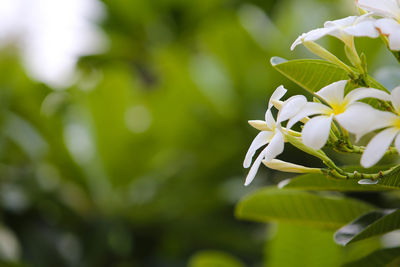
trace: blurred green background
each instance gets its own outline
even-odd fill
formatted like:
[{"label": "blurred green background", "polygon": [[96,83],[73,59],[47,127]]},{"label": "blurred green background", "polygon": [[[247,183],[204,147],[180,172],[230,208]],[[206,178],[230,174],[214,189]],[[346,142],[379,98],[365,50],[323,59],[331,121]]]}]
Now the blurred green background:
[{"label": "blurred green background", "polygon": [[[304,92],[274,70],[269,63],[270,56],[278,56],[292,59],[312,56],[302,46],[291,52],[289,48],[294,39],[301,33],[323,25],[323,21],[336,19],[355,13],[353,1],[284,0],[280,1],[242,0],[110,0],[103,2],[106,15],[100,26],[108,38],[108,48],[103,54],[81,57],[77,66],[79,78],[73,85],[61,90],[31,79],[27,75],[17,46],[3,46],[0,51],[0,190],[1,221],[0,228],[0,256],[4,265],[27,266],[186,266],[191,256],[202,250],[218,250],[234,255],[248,266],[262,266],[265,258],[269,259],[269,266],[280,266],[278,253],[286,243],[268,242],[274,249],[264,250],[265,240],[269,240],[277,230],[269,231],[264,225],[239,221],[234,218],[234,205],[242,196],[264,185],[278,182],[288,175],[261,168],[254,182],[247,188],[243,184],[247,171],[241,167],[247,149],[257,132],[245,122],[250,119],[263,119],[268,98],[277,86],[283,83],[291,95]],[[383,63],[384,51],[377,40],[367,40],[372,46],[364,46],[362,38],[359,45],[368,52],[370,66],[374,71]],[[281,158],[310,165],[315,163],[290,147]],[[342,45],[331,37],[319,42],[343,57]]]}]

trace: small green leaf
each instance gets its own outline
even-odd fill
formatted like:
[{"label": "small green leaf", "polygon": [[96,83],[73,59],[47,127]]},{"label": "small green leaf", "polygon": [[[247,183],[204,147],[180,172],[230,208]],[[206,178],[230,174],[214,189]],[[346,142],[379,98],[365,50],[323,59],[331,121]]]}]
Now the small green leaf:
[{"label": "small green leaf", "polygon": [[301,59],[288,61],[282,58],[275,57],[271,58],[271,63],[274,68],[291,80],[312,93],[317,91],[323,87],[327,85],[340,80],[344,80],[349,78],[347,72],[343,69],[336,65],[327,61],[322,60],[310,59]]},{"label": "small green leaf", "polygon": [[188,267],[244,267],[244,264],[234,257],[226,253],[218,251],[201,251],[192,256],[190,260],[189,259]]},{"label": "small green leaf", "polygon": [[381,84],[372,77],[370,76],[367,77],[368,82],[370,85],[370,87],[382,90],[389,93],[389,91]]},{"label": "small green leaf", "polygon": [[[327,61],[314,59],[298,59],[289,61],[285,59],[277,57],[272,57],[270,61],[273,67],[288,78],[310,92],[313,93],[327,85],[340,80],[345,80],[349,79],[347,72],[339,66]],[[386,88],[380,84],[369,75],[367,79],[371,87],[383,90],[389,92]]]},{"label": "small green leaf", "polygon": [[357,200],[340,196],[333,196],[330,194],[316,194],[295,190],[283,190],[276,188],[265,188],[254,193],[246,197],[240,201],[236,208],[236,215],[238,218],[260,222],[268,222],[272,221],[285,222],[307,225],[328,229],[337,229],[357,217],[373,209],[373,206]]},{"label": "small green leaf", "polygon": [[400,262],[400,247],[397,247],[393,248],[388,248],[375,251],[368,255],[367,256],[355,261],[346,264],[342,266],[344,267],[360,267],[358,266],[366,267],[389,266],[399,266]]},{"label": "small green leaf", "polygon": [[383,234],[400,228],[400,210],[378,210],[365,214],[358,218],[354,221],[349,224],[344,226],[336,232],[334,236],[335,242],[342,245],[346,245],[350,243],[368,238],[374,236]]}]

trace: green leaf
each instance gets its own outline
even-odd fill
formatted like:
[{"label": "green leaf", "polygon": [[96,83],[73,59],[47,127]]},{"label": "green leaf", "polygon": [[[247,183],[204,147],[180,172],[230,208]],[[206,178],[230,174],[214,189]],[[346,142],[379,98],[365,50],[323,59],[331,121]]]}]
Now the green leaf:
[{"label": "green leaf", "polygon": [[291,80],[312,93],[317,91],[323,87],[327,85],[340,80],[344,80],[349,78],[347,72],[338,66],[334,64],[327,61],[322,60],[310,59],[301,59],[288,61],[284,59],[276,57],[271,58],[271,63],[274,68]]},{"label": "green leaf", "polygon": [[280,223],[268,228],[269,233],[268,237],[274,237],[266,243],[265,258],[266,262],[265,266],[272,267],[291,267],[296,266],[319,267],[335,267],[340,266],[343,261],[344,255],[344,248],[336,244],[332,239],[333,232],[319,229],[312,227],[289,224]]},{"label": "green leaf", "polygon": [[240,201],[236,208],[236,216],[241,219],[245,219],[260,222],[268,222],[272,221],[287,222],[318,227],[328,229],[337,229],[360,215],[372,210],[372,206],[363,202],[354,199],[328,194],[323,195],[294,190],[283,190],[275,188],[264,188],[246,197]]},{"label": "green leaf", "polygon": [[191,258],[189,261],[188,267],[244,267],[245,265],[237,259],[234,257],[226,253],[218,251],[202,251],[197,253],[193,256]]},{"label": "green leaf", "polygon": [[367,77],[368,82],[371,86],[371,87],[382,90],[386,92],[389,92],[386,88],[372,77],[370,76]]},{"label": "green leaf", "polygon": [[342,245],[346,245],[356,241],[362,240],[370,237],[383,234],[400,228],[400,210],[377,210],[363,215],[354,221],[349,224],[344,226],[336,232],[334,236],[335,242]]},{"label": "green leaf", "polygon": [[342,266],[347,267],[358,267],[360,266],[365,267],[388,266],[399,266],[400,262],[400,247],[394,247],[396,248],[391,248],[383,249],[375,251],[367,256],[356,261],[351,262],[344,265]]},{"label": "green leaf", "polygon": [[[314,59],[300,59],[288,61],[285,59],[278,57],[272,57],[270,61],[273,67],[288,78],[310,92],[313,93],[327,85],[340,80],[345,80],[349,79],[347,72],[339,66],[327,61]],[[372,87],[388,92],[386,88],[380,84],[370,76],[367,76],[368,81]]]}]

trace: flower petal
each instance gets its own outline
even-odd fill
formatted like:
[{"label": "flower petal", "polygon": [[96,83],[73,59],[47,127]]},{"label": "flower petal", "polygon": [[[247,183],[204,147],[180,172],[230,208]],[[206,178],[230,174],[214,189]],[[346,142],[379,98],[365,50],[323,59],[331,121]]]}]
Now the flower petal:
[{"label": "flower petal", "polygon": [[[376,21],[375,25],[383,34],[388,36],[389,42],[389,46],[391,50],[396,51],[400,50],[400,26],[399,22],[393,19],[385,18]],[[399,10],[399,19],[400,17],[400,8]]]},{"label": "flower petal", "polygon": [[358,0],[357,2],[358,6],[368,11],[373,12],[377,15],[380,15],[386,17],[395,18],[399,16],[399,7],[396,1],[397,0]]},{"label": "flower petal", "polygon": [[400,114],[400,86],[399,86],[395,88],[394,88],[391,93],[391,101],[397,113]]},{"label": "flower petal", "polygon": [[307,100],[305,96],[301,95],[296,95],[291,97],[284,102],[282,107],[279,112],[277,117],[277,121],[278,125],[281,122],[289,119],[296,115],[307,103]]},{"label": "flower petal", "polygon": [[[376,21],[375,25],[383,34],[388,36],[389,40],[389,46],[391,50],[395,51],[400,50],[400,25],[397,21],[393,19],[384,18]],[[399,12],[399,16],[400,18],[400,14]]]},{"label": "flower petal", "polygon": [[324,146],[327,141],[330,132],[332,119],[333,115],[329,116],[318,116],[312,119],[306,123],[303,129],[302,134],[302,139],[304,144],[316,150],[320,149]]},{"label": "flower petal", "polygon": [[265,121],[267,125],[268,128],[270,129],[274,129],[276,125],[275,119],[273,117],[272,113],[270,109],[268,109],[265,115]]},{"label": "flower petal", "polygon": [[300,44],[307,41],[314,41],[319,39],[326,35],[335,30],[335,28],[316,28],[318,29],[314,29],[306,33],[304,33],[297,38],[291,46],[290,50],[294,50],[295,47]]},{"label": "flower petal", "polygon": [[284,88],[283,85],[278,86],[271,96],[269,102],[268,109],[271,109],[273,105],[272,100],[280,100],[284,95],[287,91],[288,90]]},{"label": "flower petal", "polygon": [[375,24],[375,27],[379,28],[379,29],[383,34],[388,35],[398,30],[400,27],[399,23],[396,20],[388,18],[381,18],[383,19],[378,19]]},{"label": "flower petal", "polygon": [[351,26],[355,21],[358,18],[355,16],[350,16],[345,18],[332,21],[328,21],[324,23],[324,27],[333,30],[328,34],[335,37],[341,40],[345,43],[347,43],[347,39],[351,36],[344,32],[344,28]]},{"label": "flower petal", "polygon": [[273,159],[277,156],[283,152],[284,148],[284,139],[283,134],[279,131],[277,130],[275,133],[274,137],[271,140],[271,141],[265,150],[265,160],[269,161]]},{"label": "flower petal", "polygon": [[327,21],[324,23],[324,27],[326,28],[330,28],[334,27],[337,28],[341,28],[346,27],[351,25],[355,22],[358,17],[356,16],[349,16],[344,18],[332,21]]},{"label": "flower petal", "polygon": [[367,21],[359,23],[358,23],[345,29],[344,28],[344,32],[350,35],[358,37],[368,37],[375,38],[379,37],[379,32],[375,27],[375,22],[373,21]]},{"label": "flower petal", "polygon": [[391,33],[390,34],[388,38],[389,40],[389,46],[392,51],[399,51],[400,49],[400,29],[397,30]]},{"label": "flower petal", "polygon": [[366,37],[375,38],[379,37],[379,32],[375,27],[375,21],[374,19],[370,19],[368,20],[362,21],[355,24],[344,29],[344,32],[347,34],[358,37]]},{"label": "flower petal", "polygon": [[256,151],[261,147],[267,144],[271,139],[274,134],[273,132],[269,131],[263,131],[259,133],[258,134],[254,139],[251,144],[246,154],[245,159],[243,164],[244,168],[246,168],[250,167],[252,159]]},{"label": "flower petal", "polygon": [[345,112],[335,116],[335,119],[348,131],[356,135],[357,140],[367,133],[381,128],[387,127],[392,125],[393,121],[397,116],[390,112],[386,112],[378,110],[373,108],[369,105],[361,102],[357,102],[352,104],[347,108]]},{"label": "flower petal", "polygon": [[341,80],[328,85],[323,88],[316,93],[316,94],[324,99],[328,104],[333,105],[338,105],[342,103],[344,98],[344,90],[347,83],[347,80]]},{"label": "flower petal", "polygon": [[275,120],[272,115],[271,111],[270,111],[273,105],[273,100],[278,100],[283,97],[283,96],[287,91],[288,90],[284,88],[283,85],[281,85],[275,90],[271,96],[269,101],[268,108],[265,114],[265,119],[267,126],[271,129],[273,129],[274,128],[276,124]]},{"label": "flower petal", "polygon": [[245,181],[244,185],[247,186],[252,182],[255,177],[256,174],[262,161],[263,160],[265,155],[265,150],[268,148],[265,148],[259,155],[256,159],[251,167],[247,176],[245,180]]},{"label": "flower petal", "polygon": [[392,127],[382,131],[375,136],[371,140],[367,146],[361,158],[361,165],[366,168],[368,168],[372,166],[380,160],[392,142],[394,138],[399,132],[396,128]]},{"label": "flower petal", "polygon": [[371,88],[358,88],[350,92],[345,96],[344,101],[350,104],[358,100],[366,98],[376,98],[381,100],[388,101],[391,99],[390,95],[382,90]]},{"label": "flower petal", "polygon": [[325,105],[320,103],[310,102],[308,102],[299,112],[288,121],[287,127],[289,130],[292,126],[305,117],[317,114],[330,114],[332,111],[332,109]]}]

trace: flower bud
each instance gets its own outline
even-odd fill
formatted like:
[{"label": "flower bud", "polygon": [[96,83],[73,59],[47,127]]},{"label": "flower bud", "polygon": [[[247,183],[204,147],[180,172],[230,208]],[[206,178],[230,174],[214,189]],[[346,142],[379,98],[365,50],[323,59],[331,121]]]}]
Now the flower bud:
[{"label": "flower bud", "polygon": [[351,73],[353,72],[349,66],[348,66],[339,59],[334,55],[324,48],[316,43],[312,41],[307,41],[303,42],[303,44],[309,51],[318,56],[345,69],[347,72]]},{"label": "flower bud", "polygon": [[284,103],[283,101],[272,99],[271,102],[276,109],[281,110],[282,107]]},{"label": "flower bud", "polygon": [[271,161],[262,160],[263,164],[269,168],[285,172],[298,173],[322,173],[321,169],[317,168],[311,168],[287,162],[276,159],[272,159]]},{"label": "flower bud", "polygon": [[271,131],[271,130],[267,125],[265,121],[259,120],[249,120],[248,122],[251,126],[260,131]]}]

